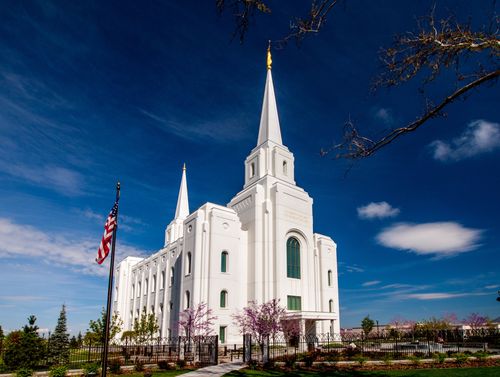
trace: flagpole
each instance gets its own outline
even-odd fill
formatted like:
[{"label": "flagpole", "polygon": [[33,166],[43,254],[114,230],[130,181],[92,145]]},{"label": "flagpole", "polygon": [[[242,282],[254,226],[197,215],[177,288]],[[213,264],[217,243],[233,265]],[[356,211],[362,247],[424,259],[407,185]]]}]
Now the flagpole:
[{"label": "flagpole", "polygon": [[[117,207],[116,216],[116,224],[113,231],[112,243],[110,264],[109,275],[108,287],[107,304],[106,313],[105,334],[103,355],[102,366],[102,371],[101,373],[102,377],[106,377],[107,371],[108,348],[109,340],[109,333],[111,314],[112,292],[113,279],[114,269],[115,245],[116,241],[116,236],[118,225],[118,209]],[[118,180],[116,187],[116,201],[118,202],[120,195],[120,183]]]}]

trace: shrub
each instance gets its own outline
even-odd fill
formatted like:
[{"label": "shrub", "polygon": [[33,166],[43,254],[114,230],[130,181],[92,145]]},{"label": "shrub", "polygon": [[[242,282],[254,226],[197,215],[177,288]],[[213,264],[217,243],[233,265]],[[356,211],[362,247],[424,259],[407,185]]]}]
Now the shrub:
[{"label": "shrub", "polygon": [[319,357],[318,352],[314,351],[310,352],[308,352],[303,356],[303,360],[305,364],[306,367],[310,367],[312,366],[314,361]]},{"label": "shrub", "polygon": [[339,361],[340,357],[340,352],[338,351],[332,351],[325,354],[323,354],[323,359],[326,361],[332,361],[334,362]]},{"label": "shrub", "polygon": [[186,361],[184,359],[180,359],[176,361],[176,364],[179,369],[182,369],[186,367]]},{"label": "shrub", "polygon": [[345,348],[343,352],[344,356],[350,359],[358,355],[360,355],[361,351],[357,348],[354,346],[350,346],[346,348]]},{"label": "shrub", "polygon": [[474,355],[477,359],[479,361],[485,361],[488,355],[489,354],[483,351],[477,351]]},{"label": "shrub", "polygon": [[383,357],[383,361],[384,361],[386,365],[390,365],[392,364],[393,356],[391,353],[385,353]]},{"label": "shrub", "polygon": [[171,367],[168,361],[164,360],[160,360],[159,362],[158,360],[158,365],[159,369],[164,370],[170,370],[171,368]]},{"label": "shrub", "polygon": [[33,370],[28,368],[19,368],[16,373],[16,377],[31,377],[33,374]]},{"label": "shrub", "polygon": [[433,357],[439,364],[443,364],[444,363],[447,356],[447,354],[441,353],[435,353]]},{"label": "shrub", "polygon": [[86,377],[98,376],[99,374],[99,365],[94,363],[90,363],[85,365],[83,375]]},{"label": "shrub", "polygon": [[122,372],[121,368],[122,364],[121,360],[119,359],[113,359],[108,361],[108,364],[110,372],[114,374],[121,374]]},{"label": "shrub", "polygon": [[297,356],[294,354],[289,354],[291,355],[286,355],[283,357],[285,365],[285,367],[292,368],[293,368],[297,360]]},{"label": "shrub", "polygon": [[462,353],[458,353],[454,355],[455,359],[458,364],[462,364],[467,361],[468,357],[466,354]]},{"label": "shrub", "polygon": [[50,369],[49,376],[52,377],[65,377],[68,369],[66,366],[55,366]]},{"label": "shrub", "polygon": [[415,355],[412,355],[407,358],[413,363],[411,364],[418,365],[421,363],[421,358],[419,356]]},{"label": "shrub", "polygon": [[144,362],[137,358],[135,361],[134,366],[134,370],[138,372],[140,372],[144,371]]},{"label": "shrub", "polygon": [[275,361],[273,360],[269,360],[263,364],[263,368],[266,369],[274,369],[275,365]]},{"label": "shrub", "polygon": [[146,377],[152,377],[153,373],[152,370],[148,369],[146,369],[145,371],[144,369],[143,376]]},{"label": "shrub", "polygon": [[369,358],[364,357],[360,355],[359,355],[355,357],[355,361],[357,361],[361,366],[365,364],[368,359]]}]

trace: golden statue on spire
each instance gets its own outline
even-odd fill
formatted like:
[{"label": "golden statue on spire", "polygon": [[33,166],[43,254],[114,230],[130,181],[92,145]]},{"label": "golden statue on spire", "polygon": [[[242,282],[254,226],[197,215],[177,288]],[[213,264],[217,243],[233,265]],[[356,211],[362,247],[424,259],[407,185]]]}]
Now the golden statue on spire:
[{"label": "golden statue on spire", "polygon": [[269,40],[267,51],[267,69],[270,70],[272,66],[271,48],[271,41]]}]

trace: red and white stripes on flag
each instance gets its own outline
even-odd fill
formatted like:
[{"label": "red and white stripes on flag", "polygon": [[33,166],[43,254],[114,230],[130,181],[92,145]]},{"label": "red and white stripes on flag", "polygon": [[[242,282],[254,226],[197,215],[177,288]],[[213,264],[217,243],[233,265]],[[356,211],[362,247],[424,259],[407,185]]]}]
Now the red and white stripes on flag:
[{"label": "red and white stripes on flag", "polygon": [[97,254],[96,262],[99,264],[102,264],[108,255],[110,250],[113,233],[116,227],[117,222],[118,204],[118,199],[117,199],[108,216],[106,222],[104,226],[104,232]]}]

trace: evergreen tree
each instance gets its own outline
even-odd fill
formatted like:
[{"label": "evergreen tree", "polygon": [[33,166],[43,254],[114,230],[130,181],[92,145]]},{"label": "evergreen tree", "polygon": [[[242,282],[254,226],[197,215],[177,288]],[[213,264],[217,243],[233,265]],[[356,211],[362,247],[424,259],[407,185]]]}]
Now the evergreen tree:
[{"label": "evergreen tree", "polygon": [[367,316],[362,320],[361,324],[365,337],[368,337],[369,334],[372,330],[375,324],[375,322],[368,316]]},{"label": "evergreen tree", "polygon": [[0,354],[2,354],[3,346],[4,333],[3,332],[2,326],[0,326]]},{"label": "evergreen tree", "polygon": [[63,305],[56,325],[55,330],[50,340],[50,347],[49,354],[55,364],[66,364],[69,360],[69,335],[67,332],[67,321],[66,314],[65,305]]},{"label": "evergreen tree", "polygon": [[8,368],[14,370],[21,367],[26,368],[34,368],[45,356],[45,341],[37,334],[38,327],[35,323],[37,318],[33,315],[28,318],[28,324],[24,326],[23,330],[12,331],[6,338],[5,346],[4,361]]},{"label": "evergreen tree", "polygon": [[77,347],[81,347],[83,344],[83,338],[80,330],[77,337]]}]

